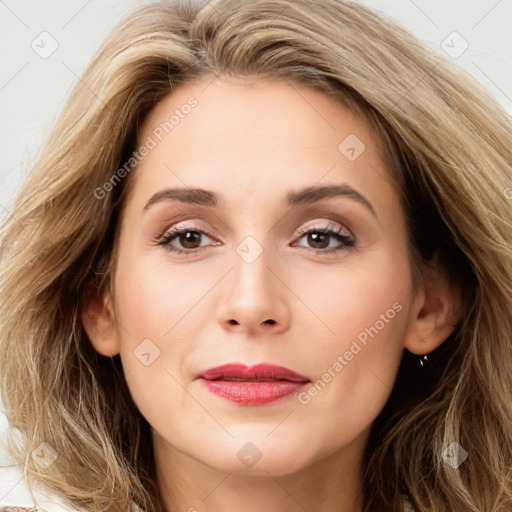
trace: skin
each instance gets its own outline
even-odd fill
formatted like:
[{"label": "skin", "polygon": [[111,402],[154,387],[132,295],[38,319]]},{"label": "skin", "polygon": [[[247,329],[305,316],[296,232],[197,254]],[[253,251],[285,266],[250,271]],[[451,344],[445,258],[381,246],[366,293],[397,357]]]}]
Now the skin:
[{"label": "skin", "polygon": [[[432,351],[449,336],[460,315],[460,304],[435,265],[425,266],[425,279],[416,290],[411,275],[405,218],[377,145],[378,137],[367,122],[327,95],[295,82],[256,81],[220,77],[180,86],[153,109],[138,131],[141,143],[193,95],[199,103],[143,160],[133,176],[136,180],[120,221],[119,253],[114,278],[115,295],[90,300],[81,317],[94,349],[108,357],[120,354],[129,388],[140,411],[152,427],[158,477],[167,510],[296,512],[307,510],[358,512],[362,510],[360,466],[371,426],[389,397],[405,347],[418,355]],[[294,395],[263,406],[242,406],[210,393],[196,377],[202,369],[230,362],[253,364],[268,362],[288,367],[316,382],[331,368],[330,382],[305,404]],[[330,197],[309,205],[285,206],[288,190],[344,183],[355,189],[372,204],[376,217],[361,203],[347,196]],[[150,197],[167,187],[203,188],[218,194],[223,202],[218,208],[164,199],[143,210]],[[360,333],[372,326],[397,303],[401,308],[349,361],[343,356]],[[191,252],[179,255],[153,241],[175,225],[206,232],[189,241],[176,236],[170,246]],[[297,229],[323,231],[329,224],[356,238],[350,248],[332,235],[316,241]],[[352,162],[337,147],[351,133],[365,143],[365,150]],[[250,264],[241,257],[236,247],[250,235],[263,252]],[[250,468],[236,454],[249,442],[262,457]],[[147,367],[133,353],[145,338],[153,358],[158,346],[159,354]],[[331,369],[341,354],[346,364],[340,372]],[[324,254],[330,248],[342,248],[338,253]]]}]

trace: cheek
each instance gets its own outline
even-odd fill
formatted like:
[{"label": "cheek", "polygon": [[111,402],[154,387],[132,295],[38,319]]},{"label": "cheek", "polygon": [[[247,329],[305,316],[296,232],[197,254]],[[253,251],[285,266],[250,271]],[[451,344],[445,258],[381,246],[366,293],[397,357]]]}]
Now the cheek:
[{"label": "cheek", "polygon": [[212,284],[210,279],[201,278],[197,276],[197,270],[185,270],[185,266],[177,266],[172,269],[172,263],[162,260],[154,262],[154,258],[135,257],[131,258],[127,257],[123,262],[119,264],[116,282],[117,308],[118,317],[132,335],[154,338],[156,343],[160,344],[171,338],[181,338],[184,334],[184,330],[191,325],[187,320],[188,315],[207,293]]},{"label": "cheek", "polygon": [[[315,353],[321,358],[322,354],[342,353],[350,349],[353,341],[357,339],[361,346],[368,348],[365,352],[377,352],[391,348],[388,343],[400,345],[401,340],[399,334],[403,332],[407,319],[404,312],[406,303],[410,298],[410,278],[408,273],[403,271],[404,266],[384,255],[360,264],[353,264],[344,268],[324,270],[307,279],[300,278],[294,285],[294,292],[302,299],[308,310],[301,320],[306,325],[310,334],[315,336],[314,341]],[[380,341],[370,345],[370,340]],[[316,353],[316,348],[321,348],[320,354]],[[389,343],[383,342],[385,338]]]},{"label": "cheek", "polygon": [[324,279],[315,278],[317,287],[307,295],[307,303],[322,321],[318,335],[313,338],[314,346],[302,347],[301,360],[309,363],[315,382],[299,399],[309,418],[318,423],[318,428],[327,429],[336,438],[342,432],[354,436],[372,423],[384,406],[391,392],[403,352],[403,341],[408,323],[407,313],[410,290],[409,274],[401,269],[408,268],[405,264],[401,266],[399,255],[394,258],[382,257],[371,264],[332,274]]},{"label": "cheek", "polygon": [[143,257],[137,261],[126,258],[119,262],[116,278],[116,314],[120,344],[120,353],[127,382],[134,400],[143,415],[150,419],[160,416],[163,409],[168,408],[170,403],[184,411],[190,406],[180,384],[187,369],[183,362],[187,360],[188,353],[193,350],[190,340],[195,338],[196,323],[187,322],[187,317],[193,304],[199,301],[201,294],[200,286],[184,286],[185,276],[174,273],[172,280],[169,276],[169,269],[159,268],[154,265],[145,265]]}]

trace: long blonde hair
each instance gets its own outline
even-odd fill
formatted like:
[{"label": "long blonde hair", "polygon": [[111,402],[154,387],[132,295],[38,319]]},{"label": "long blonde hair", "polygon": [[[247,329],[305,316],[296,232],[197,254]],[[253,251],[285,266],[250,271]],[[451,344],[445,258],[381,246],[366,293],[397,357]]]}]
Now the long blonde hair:
[{"label": "long blonde hair", "polygon": [[[149,512],[163,510],[157,487],[149,425],[132,402],[118,357],[105,358],[94,351],[80,322],[80,309],[86,293],[101,293],[111,282],[115,259],[117,223],[135,169],[110,187],[104,187],[135,150],[137,126],[156,103],[176,86],[215,74],[300,81],[334,96],[373,122],[383,138],[391,177],[407,213],[412,266],[417,273],[436,248],[449,279],[461,286],[465,297],[464,315],[455,332],[431,355],[429,381],[420,379],[406,350],[391,397],[373,426],[362,472],[365,492],[365,512],[402,512],[403,496],[420,512],[470,511],[509,512],[512,508],[512,194],[512,120],[473,78],[424,46],[404,28],[357,3],[340,0],[212,0],[208,2],[158,2],[142,7],[120,22],[97,53],[72,92],[38,160],[25,182],[1,231],[0,301],[2,316],[0,331],[0,368],[3,398],[13,432],[23,432],[25,443],[11,441],[11,449],[30,476],[77,505],[92,511],[125,511],[132,500]],[[454,442],[468,452],[468,458],[456,468],[446,464],[442,453]],[[39,465],[30,454],[42,443],[58,457],[51,464]]]}]

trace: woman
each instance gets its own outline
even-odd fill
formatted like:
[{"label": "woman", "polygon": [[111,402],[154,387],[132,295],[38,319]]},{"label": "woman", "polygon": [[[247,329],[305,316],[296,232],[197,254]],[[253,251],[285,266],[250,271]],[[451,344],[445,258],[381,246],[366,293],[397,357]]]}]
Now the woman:
[{"label": "woman", "polygon": [[72,94],[42,154],[23,187],[2,234],[1,387],[11,425],[25,440],[11,448],[29,476],[84,510],[143,511],[314,510],[346,512],[397,511],[509,511],[512,505],[512,406],[510,402],[512,353],[512,236],[510,119],[478,84],[419,43],[411,34],[358,4],[343,1],[219,0],[207,3],[157,3],[143,7],[121,22],[95,57]]}]

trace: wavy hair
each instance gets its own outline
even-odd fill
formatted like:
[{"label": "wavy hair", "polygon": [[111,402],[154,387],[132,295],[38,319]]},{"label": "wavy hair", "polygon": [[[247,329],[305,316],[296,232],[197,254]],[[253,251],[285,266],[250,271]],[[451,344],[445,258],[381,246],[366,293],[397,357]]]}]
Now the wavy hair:
[{"label": "wavy hair", "polygon": [[[110,188],[104,186],[137,148],[137,128],[158,101],[182,84],[215,75],[296,81],[331,95],[372,122],[382,137],[389,172],[407,216],[411,263],[417,277],[435,250],[450,282],[460,286],[465,300],[463,316],[452,335],[431,354],[431,372],[421,379],[406,349],[389,401],[373,424],[362,471],[365,496],[364,512],[402,512],[404,495],[418,512],[510,512],[512,506],[512,171],[511,118],[472,77],[427,47],[395,22],[355,2],[340,0],[192,0],[157,2],[141,7],[122,20],[102,45],[73,90],[1,229],[0,278],[0,368],[3,398],[11,427],[10,447],[30,483],[35,479],[76,505],[92,511],[126,511],[132,500],[148,512],[163,510],[157,487],[150,427],[131,399],[119,357],[102,357],[92,347],[79,318],[85,296],[111,288],[117,243],[117,223],[136,169]],[[454,441],[468,452],[468,458],[456,468],[444,463],[443,453]],[[48,443],[58,457],[52,464],[38,465],[31,454],[42,443]]]}]

